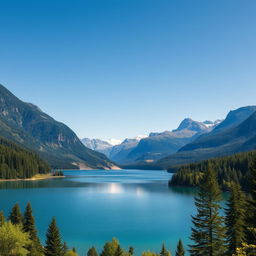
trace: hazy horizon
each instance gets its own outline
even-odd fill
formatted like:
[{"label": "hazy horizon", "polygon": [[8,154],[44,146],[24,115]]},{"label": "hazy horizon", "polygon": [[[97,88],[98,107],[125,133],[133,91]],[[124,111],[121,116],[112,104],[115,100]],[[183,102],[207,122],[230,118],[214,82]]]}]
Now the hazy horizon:
[{"label": "hazy horizon", "polygon": [[66,124],[75,131],[80,138],[113,138],[120,139],[175,129],[184,118],[189,117],[197,121],[223,119],[230,110],[249,105],[255,105],[256,81],[256,53],[254,49],[256,43],[255,24],[256,1],[221,0],[211,1],[168,1],[140,0],[118,1],[114,0],[76,1],[51,1],[13,0],[0,3],[0,31],[1,35],[0,54],[0,83],[22,100],[37,105],[45,112],[57,120]]}]

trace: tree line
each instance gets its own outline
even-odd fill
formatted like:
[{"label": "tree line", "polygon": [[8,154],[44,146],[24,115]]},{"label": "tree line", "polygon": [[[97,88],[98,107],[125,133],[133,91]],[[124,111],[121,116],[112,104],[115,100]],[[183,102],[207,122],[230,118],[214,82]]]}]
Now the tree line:
[{"label": "tree line", "polygon": [[45,174],[50,172],[50,168],[48,164],[39,158],[39,156],[33,152],[27,150],[3,138],[0,138],[0,179],[21,179],[30,178],[37,174]]},{"label": "tree line", "polygon": [[182,186],[197,187],[199,184],[204,172],[209,164],[211,165],[213,169],[217,172],[217,179],[220,186],[222,190],[228,190],[232,182],[239,183],[243,190],[248,190],[249,184],[250,170],[256,156],[256,151],[251,151],[237,154],[230,156],[216,158],[202,161],[197,163],[193,163],[176,167],[169,170],[175,172],[169,182],[169,186]]}]

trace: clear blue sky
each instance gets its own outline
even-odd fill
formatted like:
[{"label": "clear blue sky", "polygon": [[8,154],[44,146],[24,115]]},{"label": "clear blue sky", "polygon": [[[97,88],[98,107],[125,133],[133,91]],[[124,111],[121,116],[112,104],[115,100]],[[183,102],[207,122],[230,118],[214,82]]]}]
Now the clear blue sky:
[{"label": "clear blue sky", "polygon": [[154,131],[168,130],[175,128],[184,117],[190,117],[196,120],[214,119],[223,118],[229,110],[242,106],[256,104],[256,0],[131,0],[22,0],[0,0],[0,82],[23,100],[34,103],[56,119],[65,123],[73,129],[80,137],[119,138],[129,137]]}]

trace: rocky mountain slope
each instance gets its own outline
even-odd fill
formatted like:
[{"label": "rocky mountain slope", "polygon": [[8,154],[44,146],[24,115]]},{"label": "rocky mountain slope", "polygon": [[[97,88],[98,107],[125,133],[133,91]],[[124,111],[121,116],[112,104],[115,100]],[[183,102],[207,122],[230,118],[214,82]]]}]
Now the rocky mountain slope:
[{"label": "rocky mountain slope", "polygon": [[0,135],[27,148],[35,151],[44,159],[49,162],[52,167],[57,168],[77,168],[81,167],[86,168],[108,169],[114,167],[114,164],[108,160],[106,156],[85,147],[73,131],[63,123],[58,122],[48,115],[43,112],[36,106],[30,103],[26,103],[20,100],[4,87],[5,86],[0,85]]}]

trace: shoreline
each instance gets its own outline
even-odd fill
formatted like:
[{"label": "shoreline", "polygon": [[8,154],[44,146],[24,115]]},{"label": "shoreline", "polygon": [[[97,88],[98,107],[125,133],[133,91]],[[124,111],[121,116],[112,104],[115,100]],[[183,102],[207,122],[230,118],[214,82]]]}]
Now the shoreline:
[{"label": "shoreline", "polygon": [[0,182],[13,181],[29,181],[44,180],[49,179],[60,178],[64,178],[67,176],[55,176],[52,174],[38,174],[30,178],[21,179],[23,178],[11,179],[0,179]]}]

